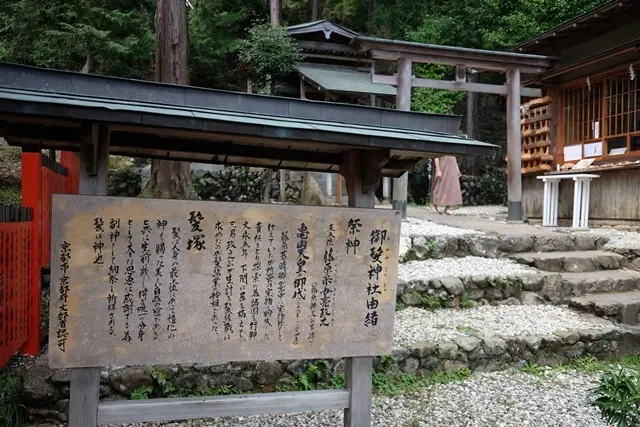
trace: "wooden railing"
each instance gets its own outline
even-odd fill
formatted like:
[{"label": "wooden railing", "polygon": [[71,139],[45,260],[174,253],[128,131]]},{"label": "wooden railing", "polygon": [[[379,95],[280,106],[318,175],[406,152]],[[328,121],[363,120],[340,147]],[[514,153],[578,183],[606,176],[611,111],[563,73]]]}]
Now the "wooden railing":
[{"label": "wooden railing", "polygon": [[33,249],[35,224],[32,209],[14,206],[5,206],[0,203],[0,367],[4,366],[11,356],[29,343],[30,338],[38,335],[39,329],[39,321],[34,325],[30,320],[31,303],[34,298],[34,285],[37,281],[39,289],[39,279],[40,267],[36,267],[33,262]]},{"label": "wooden railing", "polygon": [[79,187],[79,159],[76,154],[62,151],[60,164],[50,157],[37,152],[24,152],[22,156],[22,207],[0,205],[0,369],[17,352],[34,355],[40,351],[40,284],[41,268],[50,263],[52,200],[53,194],[77,194]]}]

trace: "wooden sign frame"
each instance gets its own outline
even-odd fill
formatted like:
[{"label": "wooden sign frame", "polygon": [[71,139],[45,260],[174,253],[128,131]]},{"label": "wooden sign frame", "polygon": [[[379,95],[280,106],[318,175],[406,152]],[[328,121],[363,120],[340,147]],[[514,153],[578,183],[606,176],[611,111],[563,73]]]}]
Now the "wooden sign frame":
[{"label": "wooden sign frame", "polygon": [[[105,424],[209,418],[228,416],[243,416],[270,413],[302,412],[329,409],[344,409],[344,427],[371,427],[371,420],[373,356],[349,357],[345,359],[346,389],[254,394],[208,397],[157,399],[142,401],[119,401],[99,402],[100,367],[76,368],[71,369],[69,427],[92,427]],[[374,208],[375,199],[374,192],[382,166],[389,158],[389,150],[353,150],[344,152],[340,172],[346,179],[350,207]],[[81,153],[81,164],[80,195],[106,195],[108,164],[109,128],[99,125],[93,125],[93,130],[89,135]]]}]

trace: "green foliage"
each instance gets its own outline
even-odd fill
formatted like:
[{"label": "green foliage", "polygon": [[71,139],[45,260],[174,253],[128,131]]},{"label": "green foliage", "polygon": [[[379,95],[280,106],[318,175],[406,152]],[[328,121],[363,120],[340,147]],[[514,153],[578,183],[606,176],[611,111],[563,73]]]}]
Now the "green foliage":
[{"label": "green foliage", "polygon": [[[418,88],[413,91],[412,100],[412,110],[421,112],[445,114],[453,114],[456,106],[464,97],[464,93],[456,91],[422,88]],[[454,68],[440,65],[416,65],[413,69],[416,77],[441,80],[452,80],[454,75]]]},{"label": "green foliage", "polygon": [[289,36],[286,30],[281,27],[273,27],[268,24],[256,24],[249,31],[248,37],[241,42],[239,50],[241,61],[250,67],[252,77],[257,84],[263,86],[267,84],[269,79],[288,74],[294,71],[296,62],[301,59],[298,49],[293,38]]},{"label": "green foliage", "polygon": [[235,201],[236,202],[260,202],[262,197],[262,191],[264,184],[264,174],[260,172],[255,172],[246,167],[226,167],[222,170],[217,172],[192,173],[192,181],[197,194],[203,200]]},{"label": "green foliage", "polygon": [[457,331],[467,335],[476,336],[479,332],[477,329],[472,327],[468,325],[456,325],[456,329]]},{"label": "green foliage", "polygon": [[388,396],[395,396],[409,392],[432,385],[439,384],[445,384],[464,380],[470,377],[471,373],[469,369],[465,368],[461,368],[450,372],[436,371],[429,375],[411,375],[403,373],[386,373],[374,371],[372,378],[374,391],[380,394]]},{"label": "green foliage", "polygon": [[466,291],[461,295],[460,302],[460,307],[464,309],[466,309],[473,308],[477,306],[477,302],[469,298],[469,297]]},{"label": "green foliage", "polygon": [[428,169],[428,165],[431,160],[429,159],[423,159],[418,162],[408,177],[408,202],[417,204],[418,205],[426,205],[430,203],[431,189],[431,177]]},{"label": "green foliage", "polygon": [[427,294],[422,294],[417,291],[413,291],[412,295],[417,298],[421,300],[420,306],[425,309],[431,310],[443,308],[444,305],[440,299],[440,298]]},{"label": "green foliage", "polygon": [[4,60],[79,71],[89,58],[93,61],[90,72],[127,77],[149,77],[152,70],[151,66],[154,50],[154,37],[153,22],[155,7],[155,0],[73,0],[69,1],[43,0],[35,3],[27,0],[20,0],[0,4],[0,50]]},{"label": "green foliage", "polygon": [[340,384],[344,384],[344,376],[331,376],[329,371],[330,363],[326,360],[319,360],[308,364],[305,371],[296,375],[293,380],[285,384],[280,385],[276,387],[276,391],[312,390],[328,388],[340,388]]},{"label": "green foliage", "polygon": [[506,205],[507,199],[507,182],[506,169],[493,168],[478,176],[463,176],[461,179],[461,187],[464,205],[468,206],[491,205]]},{"label": "green foliage", "polygon": [[19,206],[21,202],[21,189],[18,187],[10,187],[8,188],[0,188],[0,203],[7,205],[15,205]]},{"label": "green foliage", "polygon": [[6,374],[0,374],[0,427],[19,427],[25,424],[27,420],[26,408],[21,404],[22,385],[20,380],[17,376]]},{"label": "green foliage", "polygon": [[107,195],[111,196],[130,197],[137,197],[142,190],[141,185],[141,180],[140,169],[133,167],[126,167],[115,170],[110,170],[108,174]]},{"label": "green foliage", "polygon": [[404,310],[406,308],[405,304],[401,301],[397,300],[395,305],[395,309],[396,313],[398,311]]},{"label": "green foliage", "polygon": [[538,365],[534,362],[532,361],[528,361],[524,366],[520,368],[520,371],[529,374],[536,375],[540,375],[546,372],[546,368],[542,367]]},{"label": "green foliage", "polygon": [[153,387],[152,387],[146,386],[148,387],[142,387],[138,388],[131,392],[130,397],[131,400],[144,400],[148,399],[152,396],[153,392]]},{"label": "green foliage", "polygon": [[592,396],[592,400],[591,404],[599,409],[602,417],[605,422],[616,425],[618,427],[635,427],[640,425],[640,373],[636,370],[631,370],[621,367],[620,369],[603,374],[598,383],[597,387],[591,391]]}]

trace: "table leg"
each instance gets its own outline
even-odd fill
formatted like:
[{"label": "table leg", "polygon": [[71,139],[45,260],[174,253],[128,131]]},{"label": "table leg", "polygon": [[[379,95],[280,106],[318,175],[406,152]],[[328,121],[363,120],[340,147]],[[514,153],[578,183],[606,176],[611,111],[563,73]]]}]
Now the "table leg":
[{"label": "table leg", "polygon": [[582,182],[574,178],[574,192],[573,211],[573,215],[572,228],[580,228],[581,201],[582,191]]},{"label": "table leg", "polygon": [[550,226],[550,222],[551,204],[552,204],[550,196],[551,196],[550,182],[546,179],[544,182],[543,212],[543,226]]},{"label": "table leg", "polygon": [[591,179],[585,179],[583,183],[583,199],[582,222],[582,228],[588,228],[589,205],[590,201],[590,185]]},{"label": "table leg", "polygon": [[551,183],[551,210],[550,214],[551,218],[551,223],[549,224],[553,227],[557,227],[558,223],[558,215],[559,193],[559,180],[552,180]]}]

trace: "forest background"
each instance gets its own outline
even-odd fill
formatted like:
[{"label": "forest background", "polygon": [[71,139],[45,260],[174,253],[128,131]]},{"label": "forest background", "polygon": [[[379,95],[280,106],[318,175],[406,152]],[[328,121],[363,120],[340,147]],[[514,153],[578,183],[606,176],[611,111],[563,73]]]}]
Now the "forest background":
[{"label": "forest background", "polygon": [[[0,0],[0,61],[131,78],[154,80],[155,35],[154,20],[156,0]],[[362,34],[379,37],[426,43],[496,50],[504,50],[605,2],[601,0],[282,0],[282,27],[310,21],[314,18],[329,19]],[[269,0],[190,0],[188,4],[189,76],[191,85],[224,90],[245,91],[248,77],[263,82],[265,77],[291,72],[288,62],[297,59],[291,52],[291,41],[285,35],[270,33],[264,23],[269,21]],[[468,204],[501,203],[505,197],[504,160],[506,140],[505,100],[502,96],[477,94],[475,98],[474,138],[502,146],[502,152],[489,159],[470,158],[461,163],[463,174],[471,176],[463,184]],[[413,89],[411,109],[416,111],[466,115],[466,94],[461,92]],[[424,203],[428,197],[427,173],[422,163],[410,177],[411,200]],[[414,66],[414,74],[420,77],[452,79],[454,71],[449,67],[435,66]],[[505,76],[487,74],[478,76],[479,81],[502,83]],[[479,195],[468,186],[489,189]],[[463,133],[468,119],[463,116]]]}]

